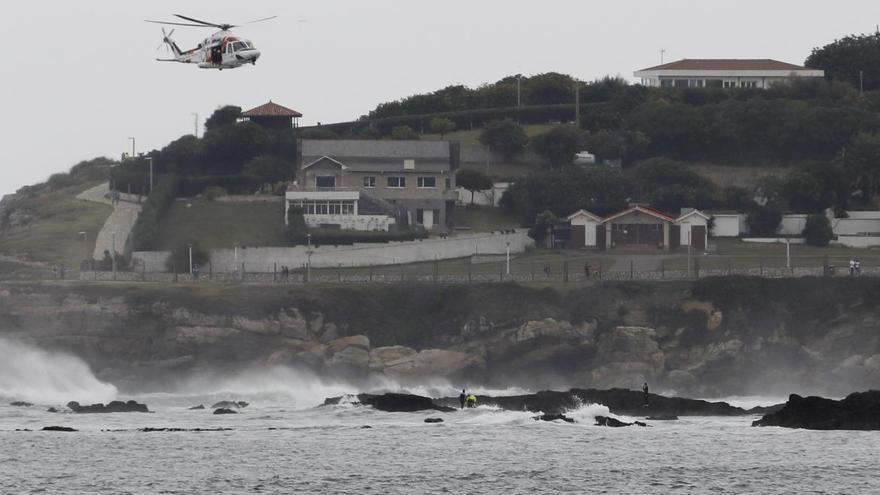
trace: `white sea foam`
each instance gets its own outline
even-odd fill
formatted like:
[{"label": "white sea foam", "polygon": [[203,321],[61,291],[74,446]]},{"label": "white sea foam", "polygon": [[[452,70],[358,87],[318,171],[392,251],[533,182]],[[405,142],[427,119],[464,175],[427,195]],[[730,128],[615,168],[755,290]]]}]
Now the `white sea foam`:
[{"label": "white sea foam", "polygon": [[105,402],[117,398],[117,390],[115,386],[98,380],[84,361],[72,355],[56,352],[48,352],[33,346],[0,338],[0,396],[10,399],[45,404],[62,404],[72,400],[83,402]]}]

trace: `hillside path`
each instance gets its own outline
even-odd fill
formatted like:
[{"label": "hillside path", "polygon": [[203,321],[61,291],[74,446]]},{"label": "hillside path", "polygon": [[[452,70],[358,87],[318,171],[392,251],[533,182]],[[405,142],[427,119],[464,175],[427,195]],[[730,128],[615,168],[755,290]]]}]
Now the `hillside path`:
[{"label": "hillside path", "polygon": [[115,249],[117,253],[125,253],[127,244],[130,240],[131,230],[143,205],[133,200],[139,197],[133,195],[121,194],[118,203],[114,206],[110,197],[109,181],[89,189],[77,195],[77,199],[105,204],[113,206],[114,210],[108,217],[97,236],[93,253],[93,259],[102,259],[105,251],[112,252],[114,245],[113,237],[115,231]]}]

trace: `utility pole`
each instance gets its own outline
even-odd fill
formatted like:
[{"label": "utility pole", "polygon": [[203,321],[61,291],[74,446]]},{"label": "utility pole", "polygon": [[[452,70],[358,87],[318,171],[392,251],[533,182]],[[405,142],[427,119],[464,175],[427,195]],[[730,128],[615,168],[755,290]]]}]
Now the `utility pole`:
[{"label": "utility pole", "polygon": [[194,135],[197,139],[198,137],[198,124],[199,118],[198,113],[192,113],[191,115],[195,116],[194,117]]},{"label": "utility pole", "polygon": [[135,144],[136,142],[135,137],[129,137],[128,139],[131,141],[132,145],[132,151],[131,158],[133,158],[137,155],[135,154],[136,148]]},{"label": "utility pole", "polygon": [[189,273],[192,278],[193,272],[193,261],[192,244],[188,244],[189,264]]},{"label": "utility pole", "polygon": [[661,66],[664,62],[664,57],[666,49],[662,48],[660,50],[660,58]]}]

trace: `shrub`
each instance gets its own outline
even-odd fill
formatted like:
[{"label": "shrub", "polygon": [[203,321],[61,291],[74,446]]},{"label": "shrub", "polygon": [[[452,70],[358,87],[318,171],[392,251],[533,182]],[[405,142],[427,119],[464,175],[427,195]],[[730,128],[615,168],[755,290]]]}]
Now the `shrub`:
[{"label": "shrub", "polygon": [[402,125],[393,128],[390,134],[390,139],[395,140],[419,140],[420,138],[419,134],[413,130],[410,126],[406,125]]},{"label": "shrub", "polygon": [[801,235],[805,238],[807,244],[812,246],[823,247],[827,246],[834,235],[830,222],[826,216],[819,214],[815,214],[807,217],[805,225]]},{"label": "shrub", "polygon": [[75,184],[76,182],[70,174],[64,173],[55,173],[50,176],[47,182],[49,189],[53,191],[61,189],[65,187]]},{"label": "shrub", "polygon": [[202,195],[205,200],[209,201],[213,201],[218,198],[228,195],[227,191],[223,188],[218,186],[209,186],[203,191]]},{"label": "shrub", "polygon": [[752,207],[751,211],[749,211],[746,217],[745,222],[749,229],[750,234],[762,236],[771,236],[776,234],[782,219],[782,213],[780,209],[773,205],[770,204],[762,206],[758,205]]},{"label": "shrub", "polygon": [[208,252],[201,248],[196,241],[179,243],[172,249],[172,253],[166,263],[166,267],[169,272],[184,273],[189,273],[190,269],[190,246],[192,246],[192,264],[204,265],[210,258]]},{"label": "shrub", "polygon": [[528,143],[528,138],[523,128],[512,119],[504,119],[506,120],[496,121],[491,123],[480,133],[479,142],[509,157],[516,155],[522,152]]}]

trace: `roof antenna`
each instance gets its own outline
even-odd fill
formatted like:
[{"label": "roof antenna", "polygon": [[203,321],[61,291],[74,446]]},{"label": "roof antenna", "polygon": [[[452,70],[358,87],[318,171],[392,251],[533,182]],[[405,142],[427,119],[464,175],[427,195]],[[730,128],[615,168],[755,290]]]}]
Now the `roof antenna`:
[{"label": "roof antenna", "polygon": [[660,50],[660,54],[661,64],[662,66],[664,64],[664,60],[665,48],[661,48]]}]

